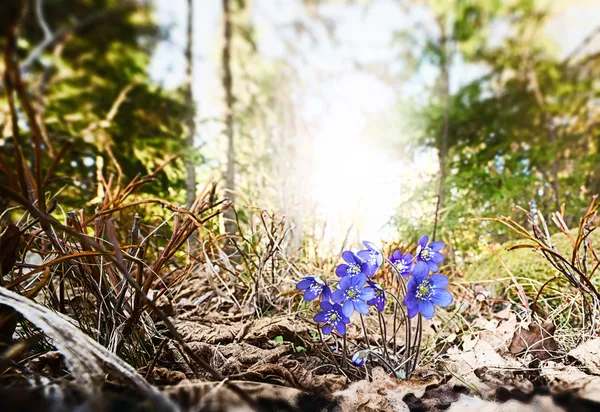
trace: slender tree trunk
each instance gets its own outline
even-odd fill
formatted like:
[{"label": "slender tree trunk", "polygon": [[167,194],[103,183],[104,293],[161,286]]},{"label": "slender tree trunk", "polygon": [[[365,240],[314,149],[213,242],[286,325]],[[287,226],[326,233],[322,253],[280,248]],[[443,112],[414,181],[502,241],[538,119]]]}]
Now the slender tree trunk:
[{"label": "slender tree trunk", "polygon": [[[235,200],[235,156],[234,133],[233,104],[234,104],[232,75],[231,68],[231,53],[232,31],[230,0],[222,0],[223,8],[224,25],[223,36],[222,63],[222,84],[225,95],[225,136],[227,143],[227,162],[225,174],[225,187],[227,196],[233,204]],[[230,207],[225,214],[225,230],[227,234],[231,235],[235,233],[236,229],[235,211]]]},{"label": "slender tree trunk", "polygon": [[194,139],[196,131],[195,118],[196,110],[196,106],[193,99],[193,26],[194,8],[193,4],[194,0],[187,0],[188,7],[187,32],[187,41],[185,53],[186,63],[186,75],[184,88],[185,96],[187,101],[188,109],[185,120],[186,129],[185,146],[187,152],[184,161],[186,173],[186,207],[190,209],[196,198],[196,186],[197,182],[196,178],[195,163],[193,154],[195,153],[194,144]]},{"label": "slender tree trunk", "polygon": [[440,41],[441,57],[440,69],[441,71],[441,82],[440,93],[444,101],[444,105],[443,124],[440,137],[440,144],[438,149],[439,169],[439,179],[437,193],[437,198],[434,219],[434,226],[431,240],[435,240],[440,216],[440,211],[444,203],[444,186],[446,175],[445,171],[446,167],[445,162],[447,154],[448,148],[449,108],[450,110],[450,90],[449,71],[450,57],[448,44],[448,40],[446,36],[445,24],[443,20],[444,16],[440,16],[438,21],[441,33]]}]

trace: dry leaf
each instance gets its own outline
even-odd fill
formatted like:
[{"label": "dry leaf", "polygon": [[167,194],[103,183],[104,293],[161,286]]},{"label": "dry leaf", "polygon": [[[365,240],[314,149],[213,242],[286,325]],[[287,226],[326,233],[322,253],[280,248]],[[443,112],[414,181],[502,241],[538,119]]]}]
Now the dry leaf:
[{"label": "dry leaf", "polygon": [[527,325],[521,325],[514,333],[509,349],[512,354],[517,354],[525,351],[540,360],[546,360],[554,356],[554,352],[558,351],[558,346],[553,336],[556,328],[552,322],[546,322],[541,325],[534,323]]}]

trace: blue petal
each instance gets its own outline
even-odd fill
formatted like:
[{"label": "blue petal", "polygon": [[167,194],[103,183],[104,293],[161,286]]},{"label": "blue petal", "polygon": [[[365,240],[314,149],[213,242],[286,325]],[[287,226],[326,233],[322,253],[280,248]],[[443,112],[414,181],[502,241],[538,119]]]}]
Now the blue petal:
[{"label": "blue petal", "polygon": [[435,310],[433,303],[432,303],[428,300],[421,300],[418,306],[418,310],[426,319],[430,319],[434,316]]},{"label": "blue petal", "polygon": [[438,252],[435,252],[431,258],[430,261],[437,264],[442,263],[444,260],[444,256]]},{"label": "blue petal", "polygon": [[429,272],[429,265],[425,262],[417,262],[417,263],[414,267],[412,274],[412,279],[414,279],[417,283],[421,283],[428,276]]},{"label": "blue petal", "polygon": [[367,275],[369,274],[371,269],[370,265],[366,262],[364,262],[360,264],[361,273]]},{"label": "blue petal", "polygon": [[365,241],[362,242],[365,246],[366,247],[369,249],[377,252],[380,253],[380,249],[373,243],[365,240]]},{"label": "blue petal", "polygon": [[407,311],[409,318],[413,318],[419,311],[418,306],[413,306],[415,307],[407,307]]},{"label": "blue petal", "polygon": [[349,317],[351,316],[354,310],[354,304],[350,299],[343,304],[342,311],[343,315]]},{"label": "blue petal", "polygon": [[421,248],[425,248],[427,245],[429,239],[427,235],[426,235],[424,236],[423,236],[419,239],[418,244]]},{"label": "blue petal", "polygon": [[332,294],[331,300],[336,303],[340,303],[344,301],[346,296],[343,290],[337,289],[339,290],[335,290]]},{"label": "blue petal", "polygon": [[354,307],[359,313],[364,314],[368,314],[369,310],[368,306],[364,301],[360,300],[356,300],[355,302],[354,300]]},{"label": "blue petal", "polygon": [[431,261],[427,262],[426,263],[430,271],[435,272],[439,270],[438,265]]},{"label": "blue petal", "polygon": [[444,289],[436,289],[434,292],[433,296],[431,297],[431,301],[435,304],[441,307],[444,307],[449,305],[453,302],[453,298],[451,294],[451,293]]},{"label": "blue petal", "polygon": [[353,280],[354,282],[355,277],[346,276],[341,279],[338,285],[340,289],[345,290],[346,290],[351,286],[353,285]]},{"label": "blue petal", "polygon": [[406,254],[401,257],[402,261],[403,260],[408,263],[412,262],[412,255],[409,253]]},{"label": "blue petal", "polygon": [[337,266],[335,270],[336,275],[340,277],[344,277],[347,276],[347,271],[349,266],[346,264],[341,264]]},{"label": "blue petal", "polygon": [[341,322],[338,322],[336,326],[337,331],[342,335],[345,335],[346,333],[346,327],[345,323]]},{"label": "blue petal", "polygon": [[378,297],[374,297],[376,298],[373,298],[367,301],[367,304],[370,305],[374,305],[378,304]]},{"label": "blue petal", "polygon": [[417,307],[419,302],[419,300],[412,294],[408,294],[405,298],[403,303],[408,307]]},{"label": "blue petal", "polygon": [[362,260],[366,262],[369,259],[371,251],[369,250],[362,250],[358,252],[357,253],[357,254]]},{"label": "blue petal", "polygon": [[319,323],[325,322],[327,317],[327,313],[325,312],[320,312],[316,314],[313,319],[314,319],[315,322],[321,322]]},{"label": "blue petal", "polygon": [[300,281],[296,286],[297,289],[299,290],[303,290],[307,289],[311,286],[313,282],[312,278],[308,277]]},{"label": "blue petal", "polygon": [[418,278],[414,277],[411,277],[408,282],[407,287],[408,294],[410,294],[414,295],[419,284],[421,283]]},{"label": "blue petal", "polygon": [[324,311],[330,311],[334,309],[334,305],[326,301],[322,301],[320,304],[321,309]]},{"label": "blue petal", "polygon": [[348,263],[356,263],[355,254],[349,251],[344,251],[342,254],[342,258]]},{"label": "blue petal", "polygon": [[385,308],[385,303],[386,303],[385,299],[381,299],[379,303],[378,304],[377,308],[379,312],[382,312]]},{"label": "blue petal", "polygon": [[323,334],[328,335],[332,331],[333,327],[332,325],[328,324],[324,326],[322,330],[323,330]]},{"label": "blue petal", "polygon": [[402,259],[402,255],[400,251],[401,250],[397,250],[390,256],[389,260],[393,262],[394,263],[399,260]]},{"label": "blue petal", "polygon": [[352,357],[352,363],[356,366],[361,367],[365,363],[366,357],[362,357],[362,355],[360,351],[358,352],[356,352]]},{"label": "blue petal", "polygon": [[332,297],[332,293],[329,287],[330,286],[325,285],[323,288],[322,293],[322,299],[329,301]]},{"label": "blue petal", "polygon": [[360,274],[355,276],[352,282],[352,285],[358,288],[359,288],[363,287],[367,280],[365,275],[364,274]]},{"label": "blue petal", "polygon": [[305,294],[304,292],[303,298],[308,301],[309,301],[313,300],[319,296],[320,292],[310,288],[308,289],[306,289]]},{"label": "blue petal", "polygon": [[443,242],[439,241],[436,241],[429,244],[429,247],[433,250],[431,251],[437,252],[441,250],[445,247],[445,244]]},{"label": "blue petal", "polygon": [[435,288],[443,288],[449,285],[449,281],[447,277],[443,275],[438,273],[439,274],[433,274],[430,278],[430,284]]},{"label": "blue petal", "polygon": [[372,297],[376,297],[376,293],[375,292],[372,288],[368,287],[362,289],[359,296],[361,300],[365,301],[374,298]]}]

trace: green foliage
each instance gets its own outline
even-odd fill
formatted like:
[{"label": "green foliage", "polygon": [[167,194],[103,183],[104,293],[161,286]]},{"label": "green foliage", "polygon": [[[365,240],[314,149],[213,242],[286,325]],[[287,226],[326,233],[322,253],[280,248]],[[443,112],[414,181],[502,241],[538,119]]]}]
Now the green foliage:
[{"label": "green foliage", "polygon": [[[179,91],[166,91],[149,83],[147,69],[150,56],[160,33],[152,20],[150,9],[133,3],[102,0],[87,2],[72,0],[44,2],[44,15],[54,34],[65,32],[70,34],[57,39],[28,70],[28,85],[38,93],[48,138],[55,153],[68,146],[66,161],[58,162],[54,178],[47,184],[52,193],[62,190],[62,202],[69,207],[83,208],[82,199],[91,200],[96,196],[101,174],[107,181],[112,174],[121,182],[129,181],[137,175],[145,175],[155,169],[172,155],[181,151],[184,131],[181,120],[187,108],[183,93]],[[142,188],[142,193],[174,199],[182,198],[184,177],[180,161],[166,167],[157,177],[156,181]],[[21,33],[20,56],[26,56],[39,44],[41,32],[34,15],[30,12]],[[31,138],[26,132],[24,139]]]},{"label": "green foliage", "polygon": [[[451,41],[449,58],[456,63],[483,65],[489,69],[486,74],[452,93],[450,99],[444,193],[445,200],[440,226],[446,230],[445,236],[464,252],[476,248],[479,235],[501,242],[508,240],[506,229],[485,227],[472,218],[504,215],[516,218],[514,206],[526,207],[533,198],[541,210],[556,211],[565,202],[574,214],[566,217],[567,225],[576,224],[573,217],[586,207],[591,195],[600,191],[598,172],[600,140],[595,104],[600,92],[596,79],[600,73],[599,60],[595,57],[558,58],[542,33],[550,14],[538,1],[520,1],[504,7],[498,2],[464,2],[442,1],[429,4],[437,18],[451,28],[446,34]],[[405,130],[410,139],[406,144],[411,148],[425,146],[439,151],[444,119],[444,100],[434,88],[425,103],[420,105],[410,102],[403,116],[410,119]],[[421,52],[420,60],[439,66],[444,58],[439,39],[430,38]],[[490,43],[493,24],[511,22],[500,44]],[[428,185],[419,193],[428,195],[431,203],[435,202],[435,192]],[[412,220],[412,226],[427,227],[431,223]],[[451,76],[459,76],[459,66],[450,66]],[[409,221],[401,212],[395,222]]]}]

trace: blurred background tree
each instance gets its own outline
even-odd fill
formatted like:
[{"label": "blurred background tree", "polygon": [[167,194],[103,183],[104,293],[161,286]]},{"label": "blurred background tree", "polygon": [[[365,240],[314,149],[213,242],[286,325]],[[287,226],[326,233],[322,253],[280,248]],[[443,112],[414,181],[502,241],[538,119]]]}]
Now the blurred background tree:
[{"label": "blurred background tree", "polygon": [[[152,50],[161,33],[152,16],[152,9],[141,3],[130,1],[102,1],[84,2],[75,0],[51,1],[34,0],[26,7],[18,45],[18,52],[24,77],[45,122],[43,133],[47,151],[56,159],[62,151],[67,161],[56,162],[56,178],[49,182],[52,194],[61,193],[61,204],[70,207],[93,207],[103,195],[99,182],[114,177],[114,183],[122,186],[138,174],[145,175],[182,149],[183,137],[182,119],[187,110],[188,103],[182,90],[165,91],[149,81],[147,68]],[[183,197],[183,175],[180,165],[176,163],[165,168],[155,183],[145,186],[142,190],[150,195],[181,201]],[[3,112],[3,142],[6,149],[10,144],[7,112]]]}]

